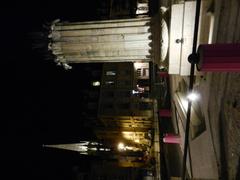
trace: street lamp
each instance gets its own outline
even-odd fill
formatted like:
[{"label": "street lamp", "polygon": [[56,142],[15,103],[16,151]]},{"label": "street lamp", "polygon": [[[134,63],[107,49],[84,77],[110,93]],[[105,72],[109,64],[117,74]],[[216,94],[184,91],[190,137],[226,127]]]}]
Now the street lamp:
[{"label": "street lamp", "polygon": [[100,86],[100,82],[98,81],[93,81],[92,84],[92,86]]},{"label": "street lamp", "polygon": [[124,144],[120,142],[118,145],[118,150],[121,151],[126,150],[126,148]]}]

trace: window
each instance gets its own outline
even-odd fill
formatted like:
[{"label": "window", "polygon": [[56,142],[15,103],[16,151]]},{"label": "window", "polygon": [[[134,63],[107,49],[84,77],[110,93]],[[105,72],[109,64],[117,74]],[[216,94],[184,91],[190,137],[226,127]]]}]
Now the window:
[{"label": "window", "polygon": [[149,77],[149,68],[143,68],[143,76],[145,76]]},{"label": "window", "polygon": [[137,70],[137,77],[141,77],[141,68],[140,68],[138,69]]},{"label": "window", "polygon": [[112,71],[106,71],[106,75],[109,76],[115,76],[116,75],[116,71],[110,70]]},{"label": "window", "polygon": [[114,85],[114,81],[105,81],[105,85]]},{"label": "window", "polygon": [[92,84],[92,86],[100,86],[100,82],[98,81],[93,81]]},{"label": "window", "polygon": [[137,73],[137,77],[149,77],[149,68],[138,68],[136,72]]}]

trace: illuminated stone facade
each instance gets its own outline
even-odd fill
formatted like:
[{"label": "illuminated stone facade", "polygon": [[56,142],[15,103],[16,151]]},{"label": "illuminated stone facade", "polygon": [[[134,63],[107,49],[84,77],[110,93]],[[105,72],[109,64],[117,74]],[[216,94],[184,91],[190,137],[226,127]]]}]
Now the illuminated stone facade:
[{"label": "illuminated stone facade", "polygon": [[151,61],[151,45],[150,18],[146,17],[142,18],[126,19],[82,22],[59,22],[58,20],[52,23],[51,30],[49,37],[52,40],[49,44],[49,49],[55,57],[55,61],[62,64],[77,63],[116,62],[147,62]]}]

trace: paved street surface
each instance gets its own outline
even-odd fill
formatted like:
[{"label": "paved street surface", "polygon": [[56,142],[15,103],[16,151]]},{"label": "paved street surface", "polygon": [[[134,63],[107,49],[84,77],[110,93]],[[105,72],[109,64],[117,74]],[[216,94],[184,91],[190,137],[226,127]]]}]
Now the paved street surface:
[{"label": "paved street surface", "polygon": [[[208,170],[211,171],[216,171],[220,179],[239,179],[240,143],[240,73],[228,73],[224,72],[218,73],[202,73],[197,76],[194,88],[198,90],[201,96],[201,107],[208,125],[210,132],[206,140],[210,144],[209,149],[212,149],[213,154],[211,156],[213,163],[217,167]],[[240,2],[237,0],[218,0],[215,6],[215,12],[217,16],[215,24],[216,28],[213,35],[213,43],[240,43]],[[164,148],[167,161],[169,176],[177,176],[177,175],[169,164],[175,159],[176,165],[180,158],[174,158],[177,152],[181,154],[180,150],[171,145],[165,145]],[[204,157],[205,152],[196,152],[193,148],[191,153],[200,157],[192,157],[197,161],[201,161],[201,153]],[[171,76],[171,84],[176,87],[178,82],[182,78],[178,76]],[[176,133],[177,126],[176,122],[172,122],[175,131]],[[171,127],[169,126],[164,130],[171,131]],[[195,169],[198,169],[202,167],[195,167]],[[176,151],[172,150],[175,148]],[[192,166],[194,166],[193,162]]]},{"label": "paved street surface", "polygon": [[[236,179],[237,170],[239,165],[240,149],[240,107],[240,73],[206,73],[204,76],[207,82],[201,82],[200,84],[209,94],[209,101],[205,102],[208,107],[209,117],[211,121],[212,125],[214,144],[216,151],[217,156],[217,160],[220,165],[220,173],[223,178]],[[240,43],[240,2],[237,0],[221,0],[223,1],[216,6],[220,9],[219,15],[219,19],[218,30],[216,33],[215,43]],[[208,83],[208,87],[206,86]]]}]

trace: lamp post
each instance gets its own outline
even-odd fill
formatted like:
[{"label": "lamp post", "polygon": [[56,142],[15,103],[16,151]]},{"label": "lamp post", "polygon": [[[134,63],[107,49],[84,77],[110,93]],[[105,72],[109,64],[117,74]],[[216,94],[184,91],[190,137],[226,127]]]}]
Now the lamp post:
[{"label": "lamp post", "polygon": [[[190,75],[189,92],[191,93],[193,89],[194,80],[194,76],[195,66],[198,61],[198,56],[196,52],[197,46],[198,29],[199,25],[199,21],[201,4],[201,0],[197,0],[196,7],[195,21],[194,32],[193,45],[192,49],[192,53],[193,54],[189,55],[188,60],[191,64]],[[182,170],[182,180],[185,180],[186,172],[186,165],[187,155],[189,143],[189,133],[190,125],[191,111],[192,101],[190,100],[188,100],[188,104],[186,121],[186,125],[185,129],[186,129],[185,133],[184,144],[183,165]]]}]

